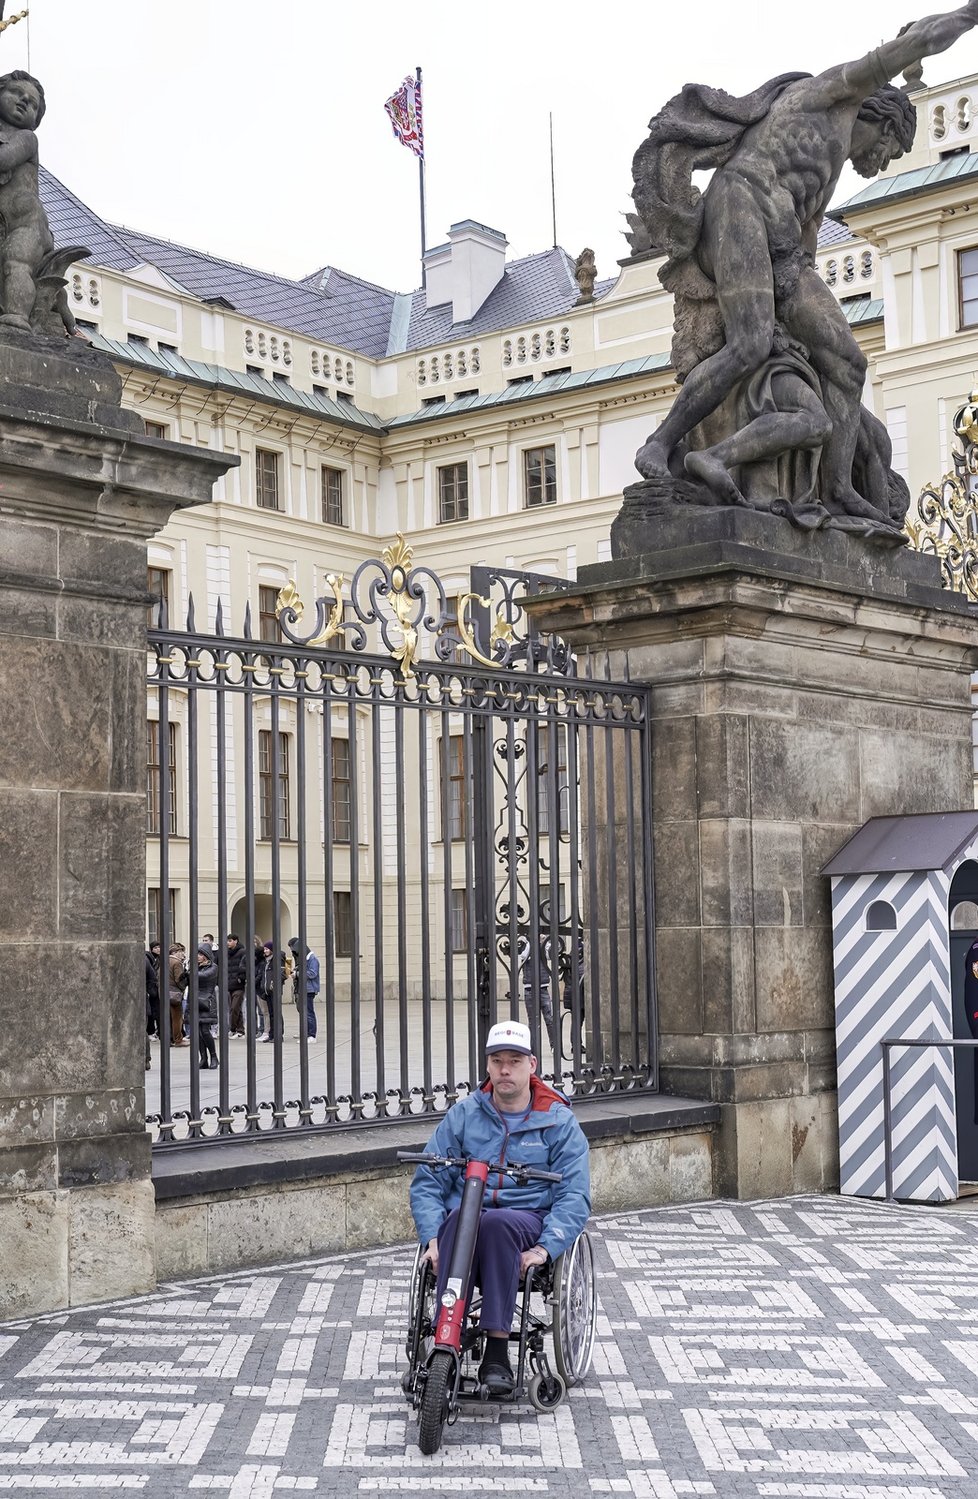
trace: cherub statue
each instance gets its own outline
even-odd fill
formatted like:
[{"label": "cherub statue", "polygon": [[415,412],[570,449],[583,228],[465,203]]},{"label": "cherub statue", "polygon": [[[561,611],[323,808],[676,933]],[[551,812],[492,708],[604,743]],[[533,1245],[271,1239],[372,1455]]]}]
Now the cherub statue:
[{"label": "cherub statue", "polygon": [[580,290],[580,294],[575,305],[580,305],[592,302],[596,277],[596,265],[594,251],[588,247],[580,252],[575,262],[574,275]]},{"label": "cherub statue", "polygon": [[0,323],[30,331],[55,332],[60,324],[68,335],[75,334],[75,322],[67,303],[64,273],[70,263],[91,253],[82,247],[71,247],[56,251],[38,187],[38,149],[35,131],[46,110],[43,86],[29,73],[19,70],[0,76],[0,296]]}]

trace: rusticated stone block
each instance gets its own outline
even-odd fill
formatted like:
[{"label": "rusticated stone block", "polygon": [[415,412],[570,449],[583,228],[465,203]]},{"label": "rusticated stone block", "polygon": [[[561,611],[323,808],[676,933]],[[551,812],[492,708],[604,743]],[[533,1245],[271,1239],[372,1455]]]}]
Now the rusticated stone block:
[{"label": "rusticated stone block", "polygon": [[803,833],[799,824],[790,822],[768,822],[754,818],[750,826],[754,917],[754,923],[759,926],[801,927],[805,924],[803,865]]},{"label": "rusticated stone block", "polygon": [[155,1261],[158,1280],[181,1280],[204,1274],[211,1268],[208,1253],[209,1206],[205,1201],[186,1204],[169,1203],[165,1211],[157,1210],[155,1220]]},{"label": "rusticated stone block", "polygon": [[819,929],[772,928],[757,929],[755,933],[755,959],[757,967],[757,1028],[761,1031],[801,1030],[833,1026],[831,944],[827,933]]},{"label": "rusticated stone block", "polygon": [[55,791],[0,789],[0,868],[16,872],[16,878],[4,882],[4,898],[0,905],[0,941],[45,943],[57,929],[58,901],[57,871],[53,860],[37,856],[39,849],[56,848],[58,821],[58,799]]},{"label": "rusticated stone block", "polygon": [[713,1195],[713,1159],[704,1136],[690,1132],[672,1136],[669,1141],[669,1166],[668,1171],[670,1200],[678,1202],[689,1202],[707,1199]]},{"label": "rusticated stone block", "polygon": [[689,716],[664,719],[656,723],[653,734],[652,755],[652,795],[653,817],[657,826],[672,819],[685,820],[697,815],[696,771],[697,761],[696,733],[699,720]]},{"label": "rusticated stone block", "polygon": [[76,1306],[107,1299],[147,1293],[155,1288],[154,1228],[155,1200],[152,1184],[147,1177],[138,1181],[84,1187],[64,1194],[68,1202],[69,1222],[69,1241],[70,1305]]},{"label": "rusticated stone block", "polygon": [[702,921],[703,928],[719,927],[726,928],[752,925],[754,917],[754,891],[750,876],[751,864],[751,824],[745,820],[721,819],[700,819],[699,828],[700,870]]},{"label": "rusticated stone block", "polygon": [[60,930],[62,940],[89,940],[93,933],[112,933],[112,940],[138,942],[143,929],[142,909],[131,900],[131,890],[141,888],[145,865],[145,804],[143,798],[79,793],[61,795],[59,827]]},{"label": "rusticated stone block", "polygon": [[[705,818],[747,817],[750,813],[750,795],[749,720],[746,715],[726,713],[699,717],[695,721],[696,810],[699,816]],[[652,753],[659,753],[658,740]]]},{"label": "rusticated stone block", "polygon": [[407,1194],[403,1182],[387,1173],[379,1173],[359,1180],[350,1180],[346,1186],[346,1247],[350,1249],[365,1247],[380,1243],[414,1238],[415,1231]]},{"label": "rusticated stone block", "polygon": [[860,821],[860,790],[859,767],[851,736],[839,728],[755,720],[751,728],[751,767],[752,811],[755,818],[786,822],[841,821]]},{"label": "rusticated stone block", "polygon": [[4,1247],[0,1256],[0,1320],[36,1314],[69,1306],[69,1193],[56,1191],[23,1192],[0,1200],[0,1243]]},{"label": "rusticated stone block", "polygon": [[347,1233],[346,1210],[346,1186],[342,1184],[303,1185],[301,1189],[285,1192],[242,1192],[209,1204],[208,1233],[209,1269],[214,1270],[261,1264],[327,1253],[345,1247]]},{"label": "rusticated stone block", "polygon": [[681,821],[666,821],[656,825],[653,845],[656,900],[656,921],[659,927],[687,927],[700,925],[699,854],[699,826],[695,820]]},{"label": "rusticated stone block", "polygon": [[753,931],[749,924],[736,928],[717,926],[702,929],[700,946],[703,990],[703,1029],[707,1034],[720,1036],[752,1031],[756,1024],[756,991]]}]

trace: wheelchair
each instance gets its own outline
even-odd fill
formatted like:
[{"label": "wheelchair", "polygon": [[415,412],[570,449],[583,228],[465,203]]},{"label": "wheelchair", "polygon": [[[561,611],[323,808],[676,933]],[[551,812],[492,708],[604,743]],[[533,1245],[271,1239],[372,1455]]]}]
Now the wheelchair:
[{"label": "wheelchair", "polygon": [[[510,1343],[516,1347],[513,1394],[492,1397],[495,1404],[515,1404],[527,1399],[538,1412],[554,1411],[562,1403],[568,1388],[582,1382],[590,1369],[595,1335],[596,1305],[593,1248],[585,1231],[569,1249],[552,1262],[528,1269],[519,1289]],[[489,1401],[490,1393],[479,1381],[478,1370],[484,1351],[484,1336],[478,1326],[481,1298],[477,1285],[467,1308],[459,1356],[434,1348],[436,1324],[436,1277],[420,1246],[416,1250],[410,1290],[406,1353],[409,1365],[400,1382],[411,1406],[419,1412],[419,1448],[426,1455],[439,1450],[444,1424],[454,1425],[463,1403]]]}]

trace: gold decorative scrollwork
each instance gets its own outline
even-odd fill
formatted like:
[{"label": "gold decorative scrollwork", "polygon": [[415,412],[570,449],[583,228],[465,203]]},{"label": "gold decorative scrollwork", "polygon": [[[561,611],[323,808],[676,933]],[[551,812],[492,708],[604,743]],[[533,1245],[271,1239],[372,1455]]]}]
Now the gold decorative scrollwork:
[{"label": "gold decorative scrollwork", "polygon": [[414,677],[413,665],[417,657],[419,636],[413,617],[415,612],[409,591],[409,585],[414,548],[406,542],[402,533],[395,532],[395,541],[387,546],[382,553],[382,560],[389,571],[390,583],[390,600],[401,639],[390,646],[392,657],[399,662],[403,679],[408,680]]},{"label": "gold decorative scrollwork", "polygon": [[[295,581],[288,582],[277,595],[276,613],[284,641],[296,646],[319,647],[341,638],[344,649],[359,653],[368,649],[368,629],[399,666],[403,681],[412,680],[424,637],[434,642],[434,656],[443,664],[455,661],[459,648],[480,665],[497,670],[518,667],[535,669],[546,659],[547,669],[566,673],[569,655],[560,640],[540,654],[519,627],[524,612],[515,591],[518,586],[551,587],[560,580],[480,566],[472,570],[472,591],[459,596],[456,607],[451,609],[443,580],[429,567],[415,563],[414,548],[399,531],[378,557],[370,557],[357,566],[349,583],[347,604],[343,604],[343,574],[327,574],[327,594],[315,600],[315,619],[307,638],[297,631],[305,607]],[[488,612],[491,623],[487,639],[473,616],[476,607]],[[504,597],[482,595],[501,585]]]},{"label": "gold decorative scrollwork", "polygon": [[912,549],[922,554],[936,557],[940,563],[944,587],[964,594],[974,602],[978,602],[978,392],[976,388],[954,418],[954,432],[961,440],[964,451],[952,453],[953,471],[945,474],[939,483],[925,486],[917,502],[917,518],[904,523]]},{"label": "gold decorative scrollwork", "polygon": [[[303,643],[309,646],[321,646],[328,643],[341,633],[343,621],[344,607],[342,595],[343,575],[330,573],[326,578],[326,583],[333,596],[327,607],[323,607],[321,612],[327,616],[323,627]],[[279,592],[276,602],[276,618],[280,618],[284,611],[290,610],[294,620],[297,624],[304,611],[304,604],[294,581],[290,580]],[[320,606],[326,606],[327,600],[318,601]]]}]

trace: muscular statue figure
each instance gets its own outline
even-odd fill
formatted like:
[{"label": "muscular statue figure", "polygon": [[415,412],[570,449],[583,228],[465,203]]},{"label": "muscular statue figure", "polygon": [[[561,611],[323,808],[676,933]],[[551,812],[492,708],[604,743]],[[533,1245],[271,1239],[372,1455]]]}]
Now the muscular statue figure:
[{"label": "muscular statue figure", "polygon": [[[789,511],[801,498],[803,511],[876,533],[900,530],[901,482],[889,472],[889,444],[881,424],[860,406],[867,365],[837,301],[813,269],[818,229],[847,157],[862,176],[872,177],[912,146],[917,116],[908,96],[886,82],[925,57],[943,51],[978,22],[978,0],[971,0],[959,10],[913,23],[897,38],[857,61],[831,68],[817,76],[785,74],[743,99],[690,84],[650,122],[650,135],[636,153],[634,200],[654,246],[669,257],[659,277],[675,298],[674,364],[682,387],[669,414],[636,455],[636,467],[645,478],[669,493],[677,481],[695,480],[713,504],[750,504],[734,476],[745,466],[807,451],[811,494],[781,496]],[[702,196],[690,181],[694,169],[716,169]]]}]

